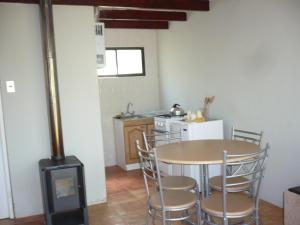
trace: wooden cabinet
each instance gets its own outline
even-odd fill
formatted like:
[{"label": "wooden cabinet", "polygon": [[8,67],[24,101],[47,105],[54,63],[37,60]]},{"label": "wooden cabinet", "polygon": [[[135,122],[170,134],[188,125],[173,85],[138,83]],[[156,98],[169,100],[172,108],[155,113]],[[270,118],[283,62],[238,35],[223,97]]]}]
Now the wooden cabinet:
[{"label": "wooden cabinet", "polygon": [[147,125],[140,125],[138,126],[134,126],[124,127],[125,149],[125,156],[126,162],[127,164],[140,162],[139,161],[139,157],[137,152],[136,141],[137,139],[142,146],[143,146],[143,139],[142,132],[147,132]]},{"label": "wooden cabinet", "polygon": [[117,164],[121,167],[126,170],[135,169],[139,168],[139,158],[136,145],[136,140],[140,140],[139,141],[142,147],[144,147],[144,142],[142,134],[144,131],[146,134],[150,134],[154,128],[154,122],[153,118],[141,118],[143,119],[131,120],[123,120],[115,119],[114,126],[115,124],[115,138],[117,158]]},{"label": "wooden cabinet", "polygon": [[153,131],[155,127],[154,128],[154,123],[150,124],[148,124],[147,127],[147,133],[148,135],[152,135],[155,133]]}]

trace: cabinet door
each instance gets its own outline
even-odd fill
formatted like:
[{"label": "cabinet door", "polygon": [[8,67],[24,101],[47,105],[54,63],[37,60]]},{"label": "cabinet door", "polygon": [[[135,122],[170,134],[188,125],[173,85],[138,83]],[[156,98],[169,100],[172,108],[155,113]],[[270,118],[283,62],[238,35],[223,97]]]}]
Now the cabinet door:
[{"label": "cabinet door", "polygon": [[147,132],[147,125],[138,125],[140,126],[136,126],[124,127],[125,149],[126,162],[127,164],[134,163],[138,163],[139,161],[139,157],[137,152],[136,141],[137,140],[139,140],[139,142],[144,149],[144,143],[143,139],[142,132]]},{"label": "cabinet door", "polygon": [[154,134],[153,129],[154,131],[154,124],[148,124],[147,127],[147,135],[153,135]]},{"label": "cabinet door", "polygon": [[155,134],[153,130],[154,130],[154,124],[148,124],[147,127],[147,132],[146,132],[148,144],[152,147],[155,147]]}]

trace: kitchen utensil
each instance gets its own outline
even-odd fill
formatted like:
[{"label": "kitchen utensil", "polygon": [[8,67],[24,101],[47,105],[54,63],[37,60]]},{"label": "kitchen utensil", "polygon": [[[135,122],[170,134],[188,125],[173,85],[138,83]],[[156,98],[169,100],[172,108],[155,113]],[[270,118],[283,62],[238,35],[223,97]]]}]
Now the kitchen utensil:
[{"label": "kitchen utensil", "polygon": [[185,114],[184,110],[181,108],[179,104],[175,103],[172,107],[170,111],[171,115],[174,116],[181,116]]},{"label": "kitchen utensil", "polygon": [[203,111],[202,113],[204,118],[207,118],[208,116],[209,107],[213,102],[215,98],[215,96],[211,96],[209,97],[205,97]]}]

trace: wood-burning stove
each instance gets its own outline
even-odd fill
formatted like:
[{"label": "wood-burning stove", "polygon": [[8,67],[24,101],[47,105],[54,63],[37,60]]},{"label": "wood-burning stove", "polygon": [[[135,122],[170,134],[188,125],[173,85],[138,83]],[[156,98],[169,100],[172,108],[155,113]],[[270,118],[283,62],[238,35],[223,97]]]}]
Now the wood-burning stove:
[{"label": "wood-burning stove", "polygon": [[84,169],[83,164],[74,156],[68,156],[61,160],[51,159],[43,159],[39,161],[40,174],[42,187],[43,200],[45,217],[47,225],[71,225],[88,224],[88,216],[85,192]]},{"label": "wood-burning stove", "polygon": [[51,0],[40,0],[41,26],[43,41],[46,88],[48,101],[49,123],[51,136],[52,152],[52,157],[48,159],[43,159],[39,161],[40,174],[43,198],[45,216],[47,225],[88,225],[88,216],[86,200],[84,174],[84,165],[74,156],[69,156],[65,157],[64,152],[62,129],[60,111],[58,82],[56,60],[54,34],[52,6]]}]

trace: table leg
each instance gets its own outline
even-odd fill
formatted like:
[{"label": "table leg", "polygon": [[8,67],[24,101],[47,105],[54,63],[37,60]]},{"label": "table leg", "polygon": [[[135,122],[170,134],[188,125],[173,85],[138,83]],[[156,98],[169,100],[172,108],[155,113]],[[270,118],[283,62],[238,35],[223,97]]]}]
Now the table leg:
[{"label": "table leg", "polygon": [[208,165],[199,165],[200,180],[200,184],[201,190],[202,198],[205,198],[209,196],[209,174]]},{"label": "table leg", "polygon": [[205,189],[204,180],[204,176],[203,165],[199,165],[199,170],[200,180],[201,194],[202,198],[205,198]]},{"label": "table leg", "polygon": [[173,172],[174,169],[173,168],[174,164],[168,164],[169,169],[168,173],[169,172],[168,176],[173,176],[174,175]]},{"label": "table leg", "polygon": [[205,191],[205,197],[208,197],[209,195],[209,172],[208,165],[204,165],[204,177],[205,181],[204,179]]}]

